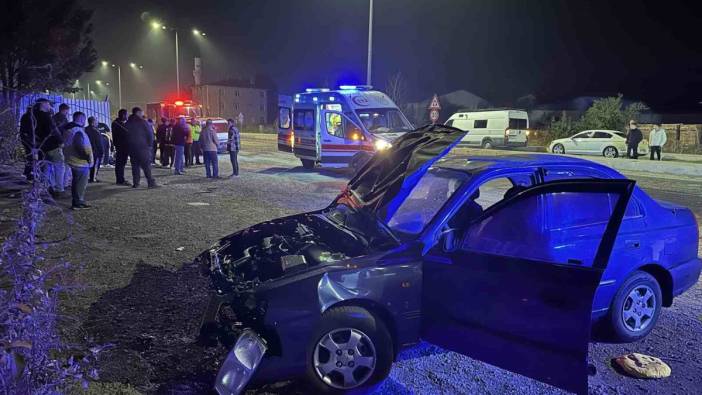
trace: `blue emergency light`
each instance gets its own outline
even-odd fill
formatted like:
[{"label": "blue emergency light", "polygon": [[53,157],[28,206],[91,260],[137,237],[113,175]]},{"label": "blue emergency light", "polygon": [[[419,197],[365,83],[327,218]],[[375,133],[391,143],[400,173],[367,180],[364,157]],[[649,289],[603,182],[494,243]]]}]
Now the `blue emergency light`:
[{"label": "blue emergency light", "polygon": [[340,85],[339,88],[341,90],[370,90],[374,88],[370,85]]}]

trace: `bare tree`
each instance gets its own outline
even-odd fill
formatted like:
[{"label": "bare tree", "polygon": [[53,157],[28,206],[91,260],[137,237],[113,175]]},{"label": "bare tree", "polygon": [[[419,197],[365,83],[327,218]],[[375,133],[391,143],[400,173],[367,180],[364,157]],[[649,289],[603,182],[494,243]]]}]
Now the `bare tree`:
[{"label": "bare tree", "polygon": [[406,82],[402,74],[399,70],[398,72],[390,76],[386,84],[385,92],[395,103],[399,108],[404,108],[406,99]]}]

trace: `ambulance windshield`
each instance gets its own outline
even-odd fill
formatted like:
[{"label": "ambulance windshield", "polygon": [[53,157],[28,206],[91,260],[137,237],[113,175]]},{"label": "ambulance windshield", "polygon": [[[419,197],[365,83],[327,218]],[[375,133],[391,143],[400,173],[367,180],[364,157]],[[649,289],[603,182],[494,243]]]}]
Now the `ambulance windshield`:
[{"label": "ambulance windshield", "polygon": [[360,109],[355,111],[367,130],[372,133],[377,134],[412,131],[412,128],[398,109],[388,108],[384,108],[382,109]]}]

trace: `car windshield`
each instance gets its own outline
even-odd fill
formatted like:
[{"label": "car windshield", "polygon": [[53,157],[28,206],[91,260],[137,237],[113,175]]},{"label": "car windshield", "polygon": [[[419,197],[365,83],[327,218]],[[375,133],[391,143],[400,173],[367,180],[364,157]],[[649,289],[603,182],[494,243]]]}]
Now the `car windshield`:
[{"label": "car windshield", "polygon": [[403,132],[412,130],[412,128],[398,109],[386,108],[382,109],[367,109],[357,110],[356,113],[366,129],[373,134],[379,134],[393,132]]},{"label": "car windshield", "polygon": [[388,222],[388,227],[401,237],[419,234],[434,217],[441,208],[451,197],[470,177],[468,173],[453,170],[438,168],[431,168],[421,179],[404,200]]}]

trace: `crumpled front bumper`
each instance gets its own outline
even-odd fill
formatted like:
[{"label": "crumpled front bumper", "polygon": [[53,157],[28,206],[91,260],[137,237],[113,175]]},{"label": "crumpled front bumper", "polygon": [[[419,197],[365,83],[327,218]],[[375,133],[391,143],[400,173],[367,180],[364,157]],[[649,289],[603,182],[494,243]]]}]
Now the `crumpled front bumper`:
[{"label": "crumpled front bumper", "polygon": [[240,394],[248,383],[258,367],[267,349],[267,344],[260,336],[250,329],[246,329],[239,337],[234,346],[228,354],[217,375],[215,383],[215,389],[219,395],[233,395]]}]

